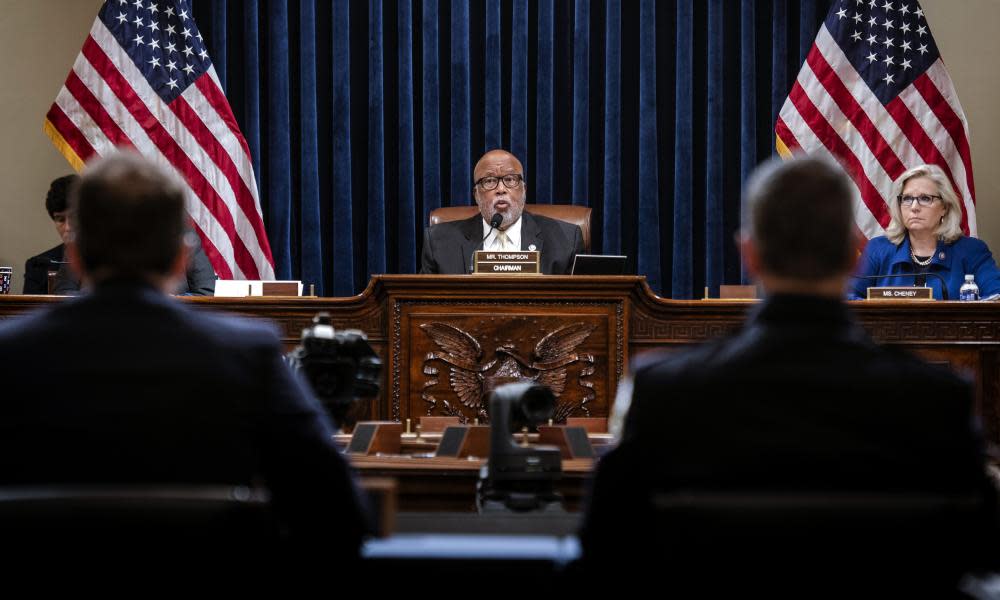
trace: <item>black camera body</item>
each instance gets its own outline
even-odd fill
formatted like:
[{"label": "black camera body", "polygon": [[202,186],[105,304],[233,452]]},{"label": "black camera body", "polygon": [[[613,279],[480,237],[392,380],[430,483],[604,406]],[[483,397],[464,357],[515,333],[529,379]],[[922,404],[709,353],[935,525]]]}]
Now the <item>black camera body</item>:
[{"label": "black camera body", "polygon": [[562,498],[555,490],[554,484],[562,475],[562,460],[559,448],[552,446],[517,446],[512,439],[512,430],[522,427],[533,427],[546,422],[552,416],[555,406],[555,397],[549,388],[529,380],[498,386],[492,393],[490,399],[491,428],[490,433],[491,446],[489,459],[481,474],[478,499],[480,511],[507,510],[518,512],[537,510],[561,509]]},{"label": "black camera body", "polygon": [[300,345],[287,355],[286,359],[291,369],[304,377],[337,426],[342,428],[352,426],[356,420],[356,405],[379,394],[382,363],[362,331],[351,329],[334,331],[329,313],[321,312],[314,317],[312,326],[303,330]]}]

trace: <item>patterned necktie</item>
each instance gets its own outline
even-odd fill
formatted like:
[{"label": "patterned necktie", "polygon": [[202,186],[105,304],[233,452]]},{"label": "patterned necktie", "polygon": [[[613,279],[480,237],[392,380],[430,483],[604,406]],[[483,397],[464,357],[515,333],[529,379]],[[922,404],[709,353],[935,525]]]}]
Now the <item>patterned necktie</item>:
[{"label": "patterned necktie", "polygon": [[496,241],[498,245],[499,251],[512,251],[512,243],[508,235],[503,231],[497,231]]}]

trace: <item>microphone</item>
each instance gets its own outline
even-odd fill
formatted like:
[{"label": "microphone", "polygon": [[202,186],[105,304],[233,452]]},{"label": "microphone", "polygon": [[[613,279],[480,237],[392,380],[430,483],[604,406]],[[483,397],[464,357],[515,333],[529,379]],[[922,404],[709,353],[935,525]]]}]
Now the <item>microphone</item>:
[{"label": "microphone", "polygon": [[497,228],[501,225],[503,220],[503,216],[499,213],[495,213],[490,221],[490,229],[484,237],[482,241],[484,241],[493,230]]},{"label": "microphone", "polygon": [[940,274],[929,272],[924,273],[917,273],[885,274],[865,276],[859,275],[852,275],[851,277],[855,279],[876,280],[886,278],[913,277],[916,283],[916,278],[921,277],[933,277],[939,280],[941,284],[942,300],[947,302],[949,299],[947,284],[944,278]]},{"label": "microphone", "polygon": [[483,244],[490,234],[502,224],[503,216],[499,213],[495,213],[491,218],[490,223],[489,221],[490,228],[475,249],[470,257],[469,267],[468,271],[470,274],[473,270],[473,260],[476,250],[483,250]]}]

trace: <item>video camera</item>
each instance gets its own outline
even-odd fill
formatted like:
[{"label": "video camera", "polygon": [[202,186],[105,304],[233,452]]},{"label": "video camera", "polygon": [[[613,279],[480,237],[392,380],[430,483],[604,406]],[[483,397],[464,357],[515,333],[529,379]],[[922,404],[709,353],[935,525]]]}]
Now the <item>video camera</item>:
[{"label": "video camera", "polygon": [[300,345],[286,356],[286,360],[293,371],[302,374],[337,426],[341,428],[352,426],[356,422],[363,401],[378,396],[382,363],[362,331],[351,329],[335,331],[328,312],[320,312],[313,319],[313,326],[303,329]]},{"label": "video camera", "polygon": [[518,512],[537,510],[562,510],[562,498],[555,490],[554,483],[562,475],[562,462],[560,450],[553,446],[518,446],[512,440],[512,432],[524,427],[531,428],[544,423],[554,414],[555,396],[549,388],[529,380],[499,386],[492,393],[490,399],[491,428],[490,433],[491,450],[489,460],[481,472],[477,499],[480,512],[512,510]]}]

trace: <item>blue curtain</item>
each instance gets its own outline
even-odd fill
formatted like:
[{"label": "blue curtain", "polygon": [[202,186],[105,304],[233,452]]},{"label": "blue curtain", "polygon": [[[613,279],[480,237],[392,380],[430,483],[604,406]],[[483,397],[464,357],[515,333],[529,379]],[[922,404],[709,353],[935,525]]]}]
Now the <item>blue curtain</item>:
[{"label": "blue curtain", "polygon": [[773,123],[832,1],[828,0],[194,0],[194,14],[253,156],[264,215],[279,278],[301,279],[320,295],[341,296],[359,293],[373,273],[412,273],[419,269],[420,248],[429,211],[440,206],[471,204],[472,165],[485,150],[499,146],[512,151],[524,164],[530,203],[582,203],[593,207],[593,252],[629,255],[631,265],[660,295],[677,298],[701,297],[706,286],[714,296],[719,284],[746,281],[733,238],[742,217],[741,186],[753,167],[773,154]]}]

